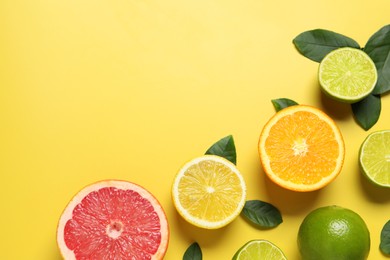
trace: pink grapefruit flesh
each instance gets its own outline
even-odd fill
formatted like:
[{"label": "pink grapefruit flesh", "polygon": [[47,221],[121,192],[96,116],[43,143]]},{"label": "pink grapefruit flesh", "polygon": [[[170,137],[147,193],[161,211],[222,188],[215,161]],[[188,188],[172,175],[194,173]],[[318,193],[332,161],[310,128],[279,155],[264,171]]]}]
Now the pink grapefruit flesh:
[{"label": "pink grapefruit flesh", "polygon": [[140,186],[131,182],[111,180],[107,180],[90,185],[81,190],[68,204],[60,218],[57,231],[57,242],[62,255],[66,260],[71,259],[162,259],[167,249],[169,237],[168,223],[163,209],[155,197],[149,192]]}]

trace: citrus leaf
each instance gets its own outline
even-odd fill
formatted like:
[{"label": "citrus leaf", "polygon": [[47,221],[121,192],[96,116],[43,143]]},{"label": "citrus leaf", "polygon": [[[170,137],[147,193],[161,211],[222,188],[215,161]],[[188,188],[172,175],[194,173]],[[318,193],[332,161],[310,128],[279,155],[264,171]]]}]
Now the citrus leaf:
[{"label": "citrus leaf", "polygon": [[383,227],[381,232],[380,239],[380,245],[379,247],[382,253],[389,255],[390,255],[390,219]]},{"label": "citrus leaf", "polygon": [[205,154],[210,154],[220,156],[230,161],[234,164],[236,164],[236,150],[234,142],[232,135],[227,135],[229,136],[224,137],[214,144],[207,150]]},{"label": "citrus leaf", "polygon": [[189,246],[185,252],[183,256],[183,260],[202,260],[202,252],[200,247],[198,243],[195,242]]},{"label": "citrus leaf", "polygon": [[371,127],[375,125],[378,120],[380,116],[381,110],[381,97],[378,95],[376,95],[371,94],[359,102],[351,104],[352,109],[355,119],[360,126],[365,130],[369,130]]},{"label": "citrus leaf", "polygon": [[245,203],[242,213],[248,220],[257,226],[264,228],[270,228],[278,226],[279,224],[283,222],[282,217],[280,211],[276,207],[269,203],[258,200],[250,200]]},{"label": "citrus leaf", "polygon": [[386,25],[379,30],[370,37],[365,46],[363,50],[368,54],[375,64],[378,72],[378,78],[377,83],[373,92],[375,94],[382,94],[390,90],[390,25]]},{"label": "citrus leaf", "polygon": [[332,31],[321,29],[314,29],[302,33],[293,39],[293,43],[299,52],[304,56],[314,61],[319,62],[331,51],[341,47],[345,47],[360,48],[359,44],[354,40],[348,37],[338,33]]},{"label": "citrus leaf", "polygon": [[295,105],[298,105],[298,103],[290,99],[284,98],[278,98],[280,99],[275,99],[271,100],[274,107],[276,111],[279,111],[283,109],[284,108]]}]

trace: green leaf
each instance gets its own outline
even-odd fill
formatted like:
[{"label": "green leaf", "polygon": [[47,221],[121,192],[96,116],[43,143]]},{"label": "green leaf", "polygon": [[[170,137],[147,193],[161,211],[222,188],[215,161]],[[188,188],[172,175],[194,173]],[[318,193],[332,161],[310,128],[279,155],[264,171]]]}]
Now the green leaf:
[{"label": "green leaf", "polygon": [[195,242],[189,246],[185,252],[183,256],[183,260],[202,260],[202,252],[200,247],[198,243]]},{"label": "green leaf", "polygon": [[380,245],[379,247],[382,253],[389,255],[390,255],[390,219],[384,226],[382,229],[380,237]]},{"label": "green leaf", "polygon": [[283,222],[282,217],[280,211],[276,207],[269,203],[258,200],[250,200],[245,203],[242,213],[248,220],[257,226],[264,228],[270,228],[278,226],[279,224]]},{"label": "green leaf", "polygon": [[373,89],[373,94],[382,94],[390,90],[390,25],[386,25],[370,37],[363,50],[368,54],[375,64],[378,72],[378,80],[374,90]]},{"label": "green leaf", "polygon": [[230,161],[234,164],[236,164],[236,150],[234,142],[232,135],[227,135],[229,136],[224,137],[214,144],[207,150],[205,154],[210,154],[220,156]]},{"label": "green leaf", "polygon": [[345,47],[360,48],[359,44],[354,40],[348,37],[338,33],[332,31],[321,29],[315,29],[300,33],[297,37],[293,39],[293,43],[299,52],[304,56],[314,61],[319,62],[331,51],[341,47]]},{"label": "green leaf", "polygon": [[295,105],[298,105],[298,103],[290,99],[284,98],[278,98],[280,99],[275,99],[271,100],[274,107],[276,111],[279,111],[283,109],[284,108]]},{"label": "green leaf", "polygon": [[367,130],[374,126],[378,120],[380,116],[381,110],[381,96],[371,94],[359,102],[351,104],[352,108],[352,109],[355,119],[360,126],[365,130]]}]

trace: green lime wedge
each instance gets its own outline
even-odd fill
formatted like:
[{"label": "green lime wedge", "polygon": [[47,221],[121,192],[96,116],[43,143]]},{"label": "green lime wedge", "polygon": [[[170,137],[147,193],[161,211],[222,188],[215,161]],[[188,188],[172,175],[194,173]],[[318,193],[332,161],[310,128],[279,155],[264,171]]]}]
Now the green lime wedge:
[{"label": "green lime wedge", "polygon": [[377,70],[374,63],[368,55],[363,51],[359,49],[347,47],[343,47],[332,51],[326,55],[320,63],[318,72],[320,85],[322,90],[331,97],[342,102],[353,103],[358,101],[369,95],[373,90],[377,81]]},{"label": "green lime wedge", "polygon": [[361,168],[363,172],[374,184],[385,187],[390,187],[390,130],[381,130],[369,134],[363,142],[360,149],[359,156],[359,161]]},{"label": "green lime wedge", "polygon": [[233,257],[233,260],[285,260],[287,259],[281,250],[281,249],[269,241],[265,240],[251,240],[242,246],[236,253]]}]

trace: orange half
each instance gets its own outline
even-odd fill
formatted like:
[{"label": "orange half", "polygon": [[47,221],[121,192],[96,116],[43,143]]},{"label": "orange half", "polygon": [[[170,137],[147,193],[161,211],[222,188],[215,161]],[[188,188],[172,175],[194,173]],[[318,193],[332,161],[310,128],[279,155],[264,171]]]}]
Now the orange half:
[{"label": "orange half", "polygon": [[317,190],[327,185],[337,177],[341,170],[343,165],[345,152],[344,140],[339,129],[333,120],[327,115],[319,109],[305,105],[296,105],[278,111],[266,124],[263,129],[260,136],[258,146],[261,163],[265,172],[270,179],[280,186],[290,190],[303,192]]}]

